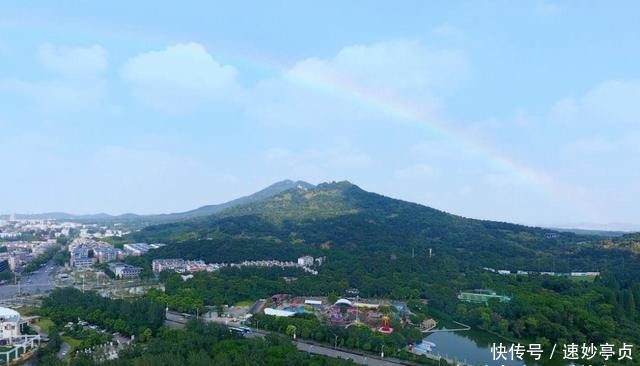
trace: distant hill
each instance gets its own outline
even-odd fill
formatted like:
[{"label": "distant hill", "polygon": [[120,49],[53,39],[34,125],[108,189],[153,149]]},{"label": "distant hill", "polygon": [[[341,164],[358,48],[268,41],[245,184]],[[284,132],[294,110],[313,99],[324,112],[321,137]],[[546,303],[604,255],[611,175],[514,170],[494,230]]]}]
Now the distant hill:
[{"label": "distant hill", "polygon": [[[508,265],[516,269],[536,269],[547,270],[555,265],[554,257],[580,242],[595,241],[596,237],[500,222],[471,219],[451,214],[429,207],[388,197],[363,190],[357,186],[346,181],[320,184],[315,187],[296,187],[262,200],[242,205],[235,205],[216,214],[176,223],[148,227],[135,234],[135,238],[141,240],[166,240],[175,242],[204,239],[222,234],[239,237],[272,238],[277,243],[298,243],[317,248],[344,250],[362,255],[377,253],[424,256],[430,248],[436,253],[446,253],[487,265]],[[541,259],[534,263],[531,259],[537,257]],[[565,268],[558,269],[571,270],[568,263]]]},{"label": "distant hill", "polygon": [[[62,212],[49,212],[47,213],[25,214],[14,214],[15,219],[22,220],[47,220],[51,219],[56,220],[73,220],[77,219],[90,220],[105,220],[110,219],[116,217],[121,217],[129,214],[114,216],[104,213],[93,214],[85,215],[78,215]],[[0,215],[0,219],[7,220],[12,216],[6,213],[5,215]]]},{"label": "distant hill", "polygon": [[640,233],[630,233],[618,237],[603,241],[602,245],[606,248],[611,249],[617,249],[626,250],[636,254],[640,254]]},{"label": "distant hill", "polygon": [[236,206],[260,202],[264,200],[272,197],[290,189],[310,189],[315,186],[311,184],[303,181],[284,180],[273,184],[259,191],[248,196],[241,197],[221,204],[203,206],[199,208],[185,212],[160,215],[154,215],[154,217],[163,218],[170,220],[176,220],[193,217],[197,217],[210,215],[218,213],[226,209]]},{"label": "distant hill", "polygon": [[[133,221],[150,223],[148,224],[176,221],[210,215],[214,214],[231,207],[238,205],[244,205],[257,202],[269,198],[282,192],[294,188],[309,189],[315,186],[303,181],[284,180],[273,184],[257,192],[250,195],[241,197],[221,204],[207,205],[190,211],[166,214],[145,215],[141,215],[130,213],[119,215],[111,215],[104,213],[85,215],[78,215],[60,212],[56,212],[35,214],[16,214],[15,219],[35,219],[39,220],[44,219],[67,220],[86,222],[128,222]],[[0,215],[0,219],[8,219],[10,215]]]},{"label": "distant hill", "polygon": [[570,232],[578,234],[597,236],[604,238],[610,238],[621,237],[629,232],[622,231],[600,230],[595,230],[575,228],[548,228],[551,230],[562,232]]}]

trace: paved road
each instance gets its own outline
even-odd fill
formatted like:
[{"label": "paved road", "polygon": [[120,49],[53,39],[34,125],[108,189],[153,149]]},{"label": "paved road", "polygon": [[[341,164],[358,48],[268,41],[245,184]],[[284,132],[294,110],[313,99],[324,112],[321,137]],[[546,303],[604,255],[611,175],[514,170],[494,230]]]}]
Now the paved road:
[{"label": "paved road", "polygon": [[298,350],[318,355],[322,355],[334,358],[350,359],[354,362],[363,365],[386,366],[396,366],[401,364],[401,363],[368,357],[345,352],[322,346],[308,344],[301,342],[295,342]]},{"label": "paved road", "polygon": [[15,297],[18,293],[19,289],[21,293],[37,294],[52,290],[55,286],[54,281],[54,277],[50,269],[54,267],[53,261],[51,260],[42,268],[38,269],[37,273],[32,273],[25,276],[19,277],[20,285],[8,284],[0,285],[0,299],[7,299]]},{"label": "paved road", "polygon": [[64,342],[61,345],[60,349],[57,354],[57,357],[60,359],[64,359],[70,350],[70,346],[68,343]]}]

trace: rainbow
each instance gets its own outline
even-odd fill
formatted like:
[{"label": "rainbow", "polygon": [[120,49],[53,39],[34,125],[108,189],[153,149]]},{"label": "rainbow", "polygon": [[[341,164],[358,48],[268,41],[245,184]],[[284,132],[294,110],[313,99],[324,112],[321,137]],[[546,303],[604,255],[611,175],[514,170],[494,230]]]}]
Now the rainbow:
[{"label": "rainbow", "polygon": [[585,211],[595,217],[599,217],[598,211],[588,203],[576,195],[575,189],[558,181],[547,172],[528,166],[502,153],[493,146],[469,135],[467,131],[457,128],[453,125],[427,115],[422,108],[408,100],[389,96],[372,89],[368,89],[345,78],[339,78],[334,75],[315,75],[308,77],[299,74],[293,75],[283,68],[279,68],[279,72],[289,81],[301,87],[308,88],[334,96],[338,96],[409,122],[411,126],[435,137],[441,138],[472,155],[476,156],[493,167],[513,174],[530,188],[560,201],[570,203],[575,207]]},{"label": "rainbow", "polygon": [[[577,207],[587,211],[594,217],[599,216],[596,210],[578,196],[573,188],[563,184],[546,172],[534,168],[512,158],[489,144],[471,136],[465,131],[450,124],[427,116],[420,106],[408,100],[389,96],[372,89],[368,89],[345,78],[323,75],[311,78],[300,75],[292,75],[287,67],[278,62],[245,49],[242,53],[249,56],[239,56],[237,52],[217,52],[225,47],[216,47],[215,55],[223,62],[260,73],[269,73],[283,76],[289,81],[299,86],[349,100],[397,118],[408,121],[417,129],[432,136],[441,138],[471,154],[478,157],[495,168],[509,172],[517,177],[529,187],[537,191],[542,192],[564,202],[570,202]],[[92,33],[131,44],[148,45],[149,43],[166,44],[166,40],[175,36],[159,33],[150,34],[142,32],[103,26],[92,24]],[[29,22],[42,28],[59,29],[59,24],[36,19]]]}]

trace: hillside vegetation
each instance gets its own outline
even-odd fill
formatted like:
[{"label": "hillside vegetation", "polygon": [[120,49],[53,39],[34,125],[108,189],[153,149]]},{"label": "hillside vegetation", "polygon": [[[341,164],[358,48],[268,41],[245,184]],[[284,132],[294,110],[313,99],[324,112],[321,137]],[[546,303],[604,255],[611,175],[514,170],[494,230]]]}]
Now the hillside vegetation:
[{"label": "hillside vegetation", "polygon": [[[358,288],[362,297],[383,297],[395,299],[429,299],[429,310],[508,337],[547,344],[558,342],[639,342],[640,338],[640,259],[622,244],[634,237],[615,238],[616,245],[604,245],[601,237],[559,232],[513,224],[464,218],[431,208],[367,192],[347,182],[321,184],[314,188],[294,188],[259,202],[233,207],[211,216],[170,224],[148,227],[132,235],[131,240],[164,241],[170,244],[139,259],[147,262],[158,257],[178,257],[216,262],[250,259],[291,259],[302,254],[327,257],[317,276],[281,270],[224,270],[215,274],[202,274],[194,281],[170,280],[162,300],[186,311],[199,305],[215,305],[265,297],[274,292],[286,292],[301,295],[343,294],[348,288]],[[510,303],[487,306],[460,303],[455,296],[460,290],[489,288],[514,297]],[[598,271],[602,274],[593,281],[574,281],[566,277],[500,275],[486,271],[483,267],[511,270],[568,272],[575,271]],[[296,276],[298,280],[287,284],[282,276]]]}]

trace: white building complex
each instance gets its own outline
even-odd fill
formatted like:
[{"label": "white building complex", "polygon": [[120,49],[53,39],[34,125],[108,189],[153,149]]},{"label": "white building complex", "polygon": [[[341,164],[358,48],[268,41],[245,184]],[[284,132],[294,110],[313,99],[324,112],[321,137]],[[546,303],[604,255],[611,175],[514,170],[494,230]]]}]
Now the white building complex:
[{"label": "white building complex", "polygon": [[22,319],[20,314],[16,311],[12,309],[4,307],[0,307],[0,363],[8,364],[12,361],[15,361],[21,355],[39,345],[42,337],[38,334],[34,335],[21,335],[21,325],[29,319]]},{"label": "white building complex", "polygon": [[314,262],[314,257],[310,256],[306,255],[308,256],[303,256],[298,258],[297,262],[299,266],[313,266]]},{"label": "white building complex", "polygon": [[10,308],[0,307],[0,343],[8,344],[12,344],[12,339],[20,335],[20,322],[21,318],[20,314],[16,311]]}]

